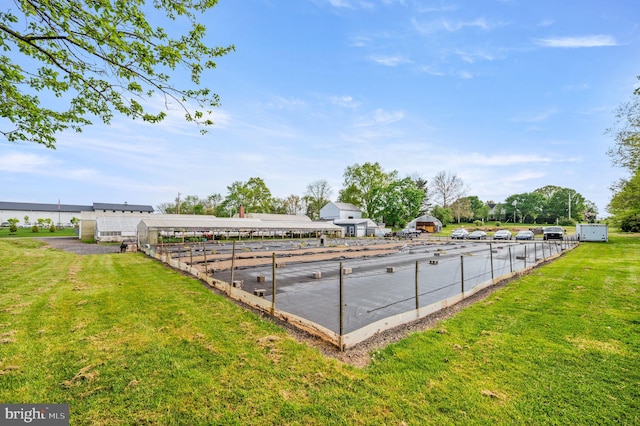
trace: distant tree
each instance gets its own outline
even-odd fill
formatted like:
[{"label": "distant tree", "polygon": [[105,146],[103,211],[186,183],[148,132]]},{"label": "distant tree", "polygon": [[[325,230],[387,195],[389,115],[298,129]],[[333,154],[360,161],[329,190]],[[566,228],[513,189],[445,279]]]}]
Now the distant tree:
[{"label": "distant tree", "polygon": [[320,210],[329,202],[332,195],[332,191],[329,183],[325,180],[317,180],[307,185],[306,191],[303,198],[307,208],[306,213],[313,220],[320,220]]},{"label": "distant tree", "polygon": [[29,215],[25,215],[23,219],[24,219],[25,226],[27,224],[29,224]]},{"label": "distant tree", "polygon": [[597,208],[596,204],[590,201],[586,200],[584,204],[584,209],[582,213],[582,221],[589,222],[587,223],[592,223],[596,220],[598,212],[598,208]]},{"label": "distant tree", "polygon": [[372,214],[371,218],[377,221],[381,221],[388,225],[395,227],[401,227],[418,216],[425,196],[424,190],[418,187],[413,179],[408,177],[403,179],[398,179],[393,181],[387,185],[383,186],[374,187],[372,191],[372,197],[369,204]]},{"label": "distant tree", "polygon": [[353,204],[361,208],[364,212],[364,216],[372,218],[374,214],[373,208],[370,204],[373,197],[375,188],[384,188],[397,178],[397,171],[385,172],[379,163],[371,163],[367,162],[362,165],[357,164],[347,167],[344,173],[344,185],[339,195],[339,201]]},{"label": "distant tree", "polygon": [[473,220],[473,211],[471,205],[471,200],[467,197],[462,197],[454,201],[450,206],[454,219],[456,219],[457,223],[460,223],[462,218],[469,219]]},{"label": "distant tree", "polygon": [[634,174],[630,179],[617,182],[617,184],[611,188],[614,193],[607,208],[613,215],[613,222],[619,226],[624,232],[640,232],[640,172]]},{"label": "distant tree", "polygon": [[[153,0],[154,12],[144,0],[105,1],[78,0],[74,1],[5,1],[0,12],[0,53],[0,90],[0,117],[7,118],[0,132],[11,142],[32,141],[54,149],[56,134],[66,129],[81,131],[82,127],[91,124],[89,116],[93,116],[108,124],[115,112],[152,123],[161,122],[166,116],[165,112],[150,111],[148,99],[160,94],[160,103],[176,105],[182,109],[186,120],[206,126],[214,123],[209,117],[211,108],[218,106],[220,98],[203,85],[201,79],[203,72],[216,66],[214,60],[234,50],[234,46],[212,48],[206,39],[206,29],[202,22],[202,14],[215,5],[217,1]],[[184,69],[190,74],[187,78],[170,76],[175,69]],[[152,14],[154,22],[165,18],[161,23],[168,31],[149,22],[147,14]],[[185,29],[174,38],[168,36]],[[46,101],[49,93],[55,101]]]},{"label": "distant tree", "polygon": [[286,211],[286,200],[282,198],[273,197],[272,200],[271,205],[271,209],[269,213],[276,214],[283,214],[281,215],[287,214]]},{"label": "distant tree", "polygon": [[238,212],[240,207],[243,205],[246,213],[271,213],[273,200],[270,191],[263,180],[258,177],[252,177],[246,182],[236,181],[227,187],[228,193],[221,205],[226,210]]},{"label": "distant tree", "polygon": [[420,209],[419,215],[424,215],[428,213],[431,208],[431,204],[429,198],[429,190],[428,181],[424,178],[416,173],[409,176],[415,183],[416,187],[424,192],[424,197]]},{"label": "distant tree", "polygon": [[447,208],[437,205],[432,208],[431,214],[439,220],[445,227],[454,221],[454,217],[452,212],[450,208]]},{"label": "distant tree", "polygon": [[292,215],[299,215],[303,213],[304,209],[304,204],[302,198],[299,196],[294,194],[290,194],[284,201],[285,210],[285,214]]},{"label": "distant tree", "polygon": [[449,207],[451,203],[464,195],[465,190],[463,181],[454,173],[443,171],[441,171],[432,179],[429,190],[434,196],[437,203],[443,207]]},{"label": "distant tree", "polygon": [[534,223],[539,215],[545,210],[546,202],[544,197],[541,192],[534,192],[515,194],[510,196],[505,199],[506,216],[511,217],[515,212],[516,222],[518,218],[521,223]]}]

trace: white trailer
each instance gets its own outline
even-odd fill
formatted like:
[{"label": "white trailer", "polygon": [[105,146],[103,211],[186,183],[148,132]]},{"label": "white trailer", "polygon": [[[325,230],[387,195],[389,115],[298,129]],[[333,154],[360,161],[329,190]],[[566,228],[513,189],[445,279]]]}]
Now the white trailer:
[{"label": "white trailer", "polygon": [[586,242],[608,242],[608,224],[576,224],[576,233],[578,237],[579,241]]}]

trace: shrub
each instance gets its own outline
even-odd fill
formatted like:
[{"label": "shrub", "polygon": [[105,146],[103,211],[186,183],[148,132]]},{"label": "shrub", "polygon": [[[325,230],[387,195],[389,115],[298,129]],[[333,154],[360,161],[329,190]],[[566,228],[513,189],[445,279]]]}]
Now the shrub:
[{"label": "shrub", "polygon": [[33,225],[31,229],[32,232],[34,233],[38,233],[39,231],[39,229],[37,225]]},{"label": "shrub", "polygon": [[559,218],[558,224],[561,226],[575,226],[576,222],[572,219],[568,218],[561,218],[560,220]]},{"label": "shrub", "polygon": [[620,220],[620,229],[624,232],[640,232],[640,215],[636,214],[632,214],[624,217]]},{"label": "shrub", "polygon": [[482,225],[483,224],[481,220],[476,220],[475,219],[474,224],[477,227],[481,227]]},{"label": "shrub", "polygon": [[501,222],[500,221],[496,221],[495,224],[496,227],[500,227],[501,226]]},{"label": "shrub", "polygon": [[50,229],[49,227],[49,231],[52,233],[55,232],[56,229],[54,224],[51,224]]},{"label": "shrub", "polygon": [[12,233],[16,233],[18,229],[16,224],[12,222],[9,227],[9,232]]}]

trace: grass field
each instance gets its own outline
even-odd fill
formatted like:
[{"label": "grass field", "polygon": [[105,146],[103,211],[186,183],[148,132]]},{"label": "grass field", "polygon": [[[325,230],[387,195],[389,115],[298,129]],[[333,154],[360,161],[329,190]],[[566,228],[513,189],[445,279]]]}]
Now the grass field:
[{"label": "grass field", "polygon": [[430,330],[418,333],[374,353],[370,365],[361,369],[322,356],[319,351],[291,338],[281,328],[211,292],[198,281],[176,273],[138,253],[81,256],[50,249],[34,239],[0,239],[0,400],[4,403],[70,403],[71,424],[186,424],[396,425],[455,424],[640,424],[640,236],[611,235],[609,243],[586,243],[557,260],[514,282]]},{"label": "grass field", "polygon": [[33,232],[31,228],[18,228],[16,232],[10,232],[10,229],[7,227],[0,227],[0,238],[14,238],[47,237],[54,236],[58,237],[67,236],[77,236],[75,228],[67,228],[57,229],[52,233],[49,228],[40,228],[38,232]]}]

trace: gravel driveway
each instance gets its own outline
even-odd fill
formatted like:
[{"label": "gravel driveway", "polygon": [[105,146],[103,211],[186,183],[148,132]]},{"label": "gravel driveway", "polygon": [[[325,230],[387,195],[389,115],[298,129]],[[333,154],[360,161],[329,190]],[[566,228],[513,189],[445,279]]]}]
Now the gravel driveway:
[{"label": "gravel driveway", "polygon": [[118,244],[110,245],[104,245],[92,243],[85,243],[76,237],[46,237],[37,239],[44,242],[50,247],[81,255],[96,254],[120,253],[120,248]]}]

